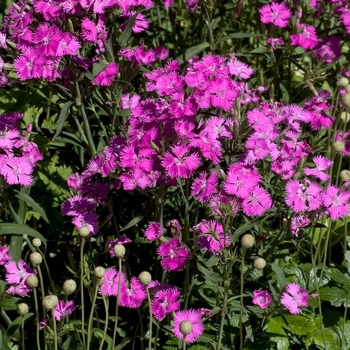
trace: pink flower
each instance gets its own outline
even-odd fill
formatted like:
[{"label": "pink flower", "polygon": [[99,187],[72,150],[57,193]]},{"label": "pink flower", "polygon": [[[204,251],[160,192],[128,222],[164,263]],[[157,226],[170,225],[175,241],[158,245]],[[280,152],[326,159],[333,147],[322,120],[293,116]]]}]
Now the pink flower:
[{"label": "pink flower", "polygon": [[276,2],[271,3],[273,4],[269,4],[265,5],[259,9],[261,23],[262,22],[266,24],[269,23],[273,23],[274,25],[279,27],[282,28],[286,27],[290,18],[292,17],[292,13],[290,9],[288,8],[287,4],[283,2],[280,4]]},{"label": "pink flower", "polygon": [[299,229],[308,225],[309,225],[310,221],[311,220],[307,217],[303,215],[301,215],[299,216],[293,217],[291,220],[290,229],[291,227],[291,232],[294,236],[298,237]]},{"label": "pink flower", "polygon": [[[190,310],[185,310],[176,312],[174,316],[173,332],[176,337],[180,339],[184,339],[187,342],[193,343],[204,331],[204,326],[201,319],[201,312],[197,310],[193,309],[188,309]],[[185,321],[190,322],[192,327],[191,331],[188,335],[184,336],[180,329],[180,324]]]},{"label": "pink flower", "polygon": [[270,44],[272,49],[275,50],[277,45],[280,46],[284,45],[284,42],[282,38],[270,38],[265,41],[269,44]]},{"label": "pink flower", "polygon": [[176,288],[162,288],[156,292],[152,301],[152,313],[157,320],[162,320],[165,316],[171,312],[178,311],[180,307],[180,303],[181,303],[179,299],[180,295],[180,291]]},{"label": "pink flower", "polygon": [[11,261],[9,262],[5,265],[6,273],[5,279],[8,284],[24,284],[24,283],[26,279],[29,275],[36,274],[36,271],[30,269],[27,265],[23,260],[20,260],[16,263],[15,261]]},{"label": "pink flower", "polygon": [[105,86],[110,86],[115,78],[118,72],[118,65],[115,63],[109,63],[104,69],[104,70],[99,73],[95,78],[95,81],[92,82],[92,85]]},{"label": "pink flower", "polygon": [[45,62],[45,57],[36,50],[32,48],[27,48],[22,54],[15,59],[14,63],[14,67],[18,76],[20,80],[25,80],[35,78],[39,78],[42,73],[42,68]]},{"label": "pink flower", "polygon": [[10,259],[11,261],[11,257],[8,253],[10,247],[3,247],[1,244],[0,246],[0,265],[5,265]]},{"label": "pink flower", "polygon": [[118,294],[118,284],[120,279],[120,282],[121,286],[125,284],[125,278],[124,273],[120,275],[118,271],[114,268],[111,268],[106,271],[104,276],[104,280],[102,286],[100,287],[102,292],[104,296],[112,296],[110,295],[117,296]]},{"label": "pink flower", "polygon": [[208,91],[211,95],[211,102],[212,106],[216,107],[220,107],[227,111],[232,107],[238,95],[238,93],[233,84],[232,81],[226,78],[218,80],[214,80],[210,83],[208,87]]},{"label": "pink flower", "polygon": [[161,238],[163,234],[163,231],[160,223],[158,222],[153,222],[155,223],[150,223],[144,233],[144,235],[147,239],[151,241],[155,241]]},{"label": "pink flower", "polygon": [[350,200],[350,192],[346,190],[341,191],[336,185],[329,184],[324,192],[323,197],[323,203],[326,208],[327,206],[327,211],[332,219],[335,220],[348,215],[350,211],[349,198]]},{"label": "pink flower", "polygon": [[63,34],[56,51],[56,56],[61,57],[65,55],[70,55],[74,56],[78,54],[79,49],[81,46],[79,42],[76,37],[75,37],[71,34],[67,32]]},{"label": "pink flower", "polygon": [[130,286],[129,288],[126,282],[122,285],[120,297],[120,305],[123,306],[130,308],[136,308],[140,307],[142,303],[146,298],[146,293],[145,288],[141,283],[136,277],[132,277],[130,282]]},{"label": "pink flower", "polygon": [[249,79],[250,77],[253,73],[254,72],[253,69],[246,64],[236,59],[231,59],[227,64],[229,68],[230,74],[242,79]]},{"label": "pink flower", "polygon": [[262,188],[258,186],[253,189],[248,195],[248,196],[244,198],[242,206],[243,210],[244,213],[249,216],[258,216],[262,215],[265,211],[271,208],[272,204],[272,200],[270,195],[267,191]]},{"label": "pink flower", "polygon": [[322,61],[327,63],[331,63],[336,59],[338,59],[341,55],[340,37],[333,35],[332,35],[322,39],[322,42],[318,43],[318,44],[315,48],[315,56],[319,58]]},{"label": "pink flower", "polygon": [[64,302],[63,300],[59,300],[59,301],[55,308],[54,309],[54,315],[57,321],[58,321],[62,320],[60,319],[71,314],[77,308],[74,306],[74,302],[71,300]]},{"label": "pink flower", "polygon": [[48,326],[48,318],[43,318],[41,322],[40,320],[39,327],[40,331],[41,330]]},{"label": "pink flower", "polygon": [[262,291],[258,290],[254,290],[254,294],[253,303],[262,309],[263,309],[267,308],[272,301],[272,298],[268,292],[264,290]]},{"label": "pink flower", "polygon": [[[161,162],[162,165],[165,169],[168,176],[172,178],[187,178],[191,177],[194,171],[199,167],[200,163],[199,157],[197,153],[189,153],[190,150],[189,147],[183,144],[179,144],[171,147],[171,152],[167,151],[164,156]],[[187,156],[184,154],[189,154]]]},{"label": "pink flower", "polygon": [[285,306],[291,312],[289,313],[296,314],[301,313],[300,305],[301,306],[308,306],[308,293],[310,293],[306,290],[301,289],[301,288],[298,284],[294,283],[289,283],[286,288],[286,290],[282,295],[281,300],[281,304]]},{"label": "pink flower", "polygon": [[132,242],[132,240],[131,240],[124,235],[124,236],[119,237],[112,241],[106,240],[111,258],[114,258],[115,256],[114,247],[119,244],[123,245]]},{"label": "pink flower", "polygon": [[313,49],[318,43],[318,38],[316,34],[316,29],[314,26],[302,24],[299,24],[298,27],[302,29],[302,33],[297,34],[293,35],[290,36],[291,40],[291,45],[299,45],[305,50]]},{"label": "pink flower", "polygon": [[199,177],[195,179],[192,185],[192,189],[191,194],[197,198],[199,202],[208,202],[213,194],[215,192],[218,181],[218,177],[216,172],[212,171],[209,175],[208,178],[206,177],[207,173],[206,172],[202,172],[199,176]]},{"label": "pink flower", "polygon": [[305,167],[304,170],[305,174],[309,176],[313,176],[323,181],[324,181],[328,180],[330,176],[324,172],[323,171],[327,170],[333,163],[334,162],[324,157],[319,155],[320,156],[314,156],[313,161],[316,166],[315,168],[311,168]]},{"label": "pink flower", "polygon": [[204,220],[193,228],[198,235],[198,242],[200,246],[204,249],[209,251],[213,254],[217,255],[222,254],[222,250],[228,247],[231,243],[231,239],[228,233],[224,234],[224,230],[222,224],[215,220],[208,221]]},{"label": "pink flower", "polygon": [[158,249],[158,254],[161,259],[161,266],[168,271],[180,271],[184,269],[190,257],[190,251],[187,246],[181,244],[179,237],[176,236],[169,241],[165,242],[160,245]]}]

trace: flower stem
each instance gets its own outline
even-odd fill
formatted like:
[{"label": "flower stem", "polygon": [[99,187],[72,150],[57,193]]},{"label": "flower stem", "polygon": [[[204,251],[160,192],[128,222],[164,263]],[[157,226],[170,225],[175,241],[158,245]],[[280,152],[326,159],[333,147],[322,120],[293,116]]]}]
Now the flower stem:
[{"label": "flower stem", "polygon": [[106,299],[102,291],[101,292],[101,293],[104,305],[105,311],[105,323],[104,330],[100,345],[99,350],[102,350],[103,344],[104,343],[107,332],[108,326],[108,320],[109,316],[108,312],[108,308],[107,304]]},{"label": "flower stem", "polygon": [[243,247],[241,266],[240,277],[240,328],[240,350],[243,350],[243,342],[244,344],[243,337],[243,317],[244,305],[243,301],[244,273],[244,262],[246,251],[245,247],[244,249]]},{"label": "flower stem", "polygon": [[97,296],[98,286],[96,283],[94,286],[94,294],[92,302],[91,309],[88,322],[87,331],[87,350],[91,349],[90,348],[91,337],[92,325],[93,316],[96,300]]},{"label": "flower stem", "polygon": [[52,309],[52,316],[53,322],[54,338],[54,350],[58,350],[57,343],[57,334],[56,319],[54,313],[54,309]]},{"label": "flower stem", "polygon": [[85,322],[84,303],[84,281],[83,283],[84,277],[84,266],[83,255],[85,240],[85,238],[82,238],[80,248],[80,284],[81,302],[81,306],[82,310],[81,317],[82,333],[83,349],[86,350],[85,333]]},{"label": "flower stem", "polygon": [[183,339],[182,350],[186,350],[186,341],[184,340]]},{"label": "flower stem", "polygon": [[22,337],[21,335],[22,341],[22,349],[25,350],[25,340],[24,325],[24,316],[22,316],[21,323],[21,327]]},{"label": "flower stem", "polygon": [[148,350],[151,350],[152,346],[152,321],[153,323],[152,314],[152,306],[151,302],[150,293],[148,287],[146,287],[147,297],[149,308],[149,335]]},{"label": "flower stem", "polygon": [[37,346],[38,350],[41,350],[40,341],[40,337],[39,332],[40,328],[39,321],[39,317],[38,302],[36,288],[33,288],[34,296],[35,307],[36,321],[36,338]]},{"label": "flower stem", "polygon": [[118,278],[118,293],[117,297],[115,314],[116,316],[114,327],[113,336],[113,349],[115,348],[116,332],[117,334],[118,318],[119,305],[120,297],[121,285],[122,275],[122,258],[118,258],[119,273]]}]

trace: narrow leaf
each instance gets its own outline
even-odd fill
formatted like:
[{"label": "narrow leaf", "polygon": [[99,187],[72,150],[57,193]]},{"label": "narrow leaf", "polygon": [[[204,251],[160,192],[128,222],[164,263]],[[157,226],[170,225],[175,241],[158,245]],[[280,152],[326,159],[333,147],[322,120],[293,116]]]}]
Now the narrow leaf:
[{"label": "narrow leaf", "polygon": [[277,264],[272,262],[270,265],[271,265],[272,270],[276,273],[277,279],[279,283],[280,289],[282,290],[286,285],[287,284],[285,276],[283,270]]},{"label": "narrow leaf", "polygon": [[118,43],[123,47],[125,46],[130,37],[132,32],[132,28],[135,22],[136,18],[138,14],[136,14],[130,18],[128,22],[126,27],[123,32],[119,37],[118,39]]},{"label": "narrow leaf", "polygon": [[69,101],[65,103],[60,112],[59,117],[57,124],[57,127],[56,132],[52,140],[52,142],[59,136],[63,128],[63,126],[68,117],[70,108],[71,107],[73,103],[72,101]]},{"label": "narrow leaf", "polygon": [[142,218],[141,216],[137,216],[132,220],[125,226],[121,229],[119,230],[120,232],[125,230],[135,225],[139,222],[140,222]]},{"label": "narrow leaf", "polygon": [[13,261],[18,261],[21,259],[21,255],[23,242],[23,236],[21,235],[14,235],[11,237],[10,244],[10,248],[9,253]]},{"label": "narrow leaf", "polygon": [[201,52],[206,48],[210,46],[211,45],[207,42],[203,42],[203,43],[197,45],[190,48],[186,50],[185,54],[178,57],[177,59],[181,61],[179,62],[186,62],[191,58],[195,56]]}]

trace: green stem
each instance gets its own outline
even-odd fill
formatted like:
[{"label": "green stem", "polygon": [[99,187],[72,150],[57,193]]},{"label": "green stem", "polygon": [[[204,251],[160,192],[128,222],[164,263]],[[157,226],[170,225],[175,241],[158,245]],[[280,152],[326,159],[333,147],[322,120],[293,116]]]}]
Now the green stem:
[{"label": "green stem", "polygon": [[[37,267],[37,268],[40,284],[42,300],[43,300],[45,296],[45,292],[43,280],[41,269],[39,264]],[[44,339],[46,339],[46,333],[47,331],[45,326],[44,331]],[[48,342],[44,341],[44,346],[45,350],[47,350],[47,343]],[[45,316],[45,309],[43,309],[44,314]]]},{"label": "green stem", "polygon": [[96,301],[97,297],[98,286],[97,283],[94,286],[94,294],[92,302],[90,314],[88,322],[87,331],[87,350],[91,349],[90,348],[91,336],[92,327],[93,315]]},{"label": "green stem", "polygon": [[182,350],[186,350],[186,341],[184,340],[183,339]]},{"label": "green stem", "polygon": [[243,299],[244,279],[244,262],[246,251],[246,249],[245,248],[241,248],[243,249],[242,256],[241,266],[240,277],[240,350],[243,350],[243,342],[244,344],[243,337],[243,318],[244,306]]},{"label": "green stem", "polygon": [[103,344],[104,343],[107,332],[108,326],[108,319],[109,315],[108,312],[108,308],[107,304],[106,299],[101,289],[101,293],[104,305],[105,311],[105,323],[104,330],[100,345],[99,350],[102,350]]},{"label": "green stem", "polygon": [[117,330],[118,322],[119,303],[120,299],[121,284],[122,276],[122,258],[118,258],[119,273],[118,276],[118,293],[117,297],[115,314],[116,316],[114,327],[113,336],[113,350],[115,347],[115,343]]},{"label": "green stem", "polygon": [[22,337],[21,335],[22,341],[22,349],[25,350],[25,340],[24,325],[24,316],[22,316],[21,321],[21,329]]},{"label": "green stem", "polygon": [[54,338],[54,350],[58,350],[58,348],[57,343],[58,345],[57,332],[56,321],[54,313],[54,309],[52,309],[52,316],[53,322]]},{"label": "green stem", "polygon": [[35,307],[36,321],[36,338],[37,346],[38,350],[41,350],[40,341],[40,335],[39,330],[40,332],[39,316],[38,301],[37,297],[37,293],[36,288],[33,288],[34,296]]},{"label": "green stem", "polygon": [[82,312],[81,317],[82,333],[83,349],[86,350],[85,333],[85,320],[84,301],[84,266],[83,255],[85,240],[85,238],[82,238],[80,248],[80,283],[81,303]]},{"label": "green stem", "polygon": [[152,314],[152,306],[151,302],[150,293],[148,287],[146,289],[147,294],[147,298],[149,307],[149,335],[148,350],[151,350],[152,346],[152,321],[153,323]]}]

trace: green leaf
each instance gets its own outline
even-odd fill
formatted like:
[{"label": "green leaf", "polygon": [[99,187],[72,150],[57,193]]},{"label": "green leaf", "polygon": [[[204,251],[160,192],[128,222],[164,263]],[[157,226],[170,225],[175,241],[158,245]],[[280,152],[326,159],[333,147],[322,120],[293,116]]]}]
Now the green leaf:
[{"label": "green leaf", "polygon": [[320,291],[320,296],[321,300],[329,301],[330,302],[332,306],[336,307],[345,306],[350,307],[350,301],[348,297],[348,292],[347,292],[343,289],[338,287],[334,287],[324,286]]},{"label": "green leaf", "polygon": [[67,118],[68,118],[69,112],[70,107],[74,104],[73,103],[72,101],[69,101],[65,103],[60,112],[59,117],[57,124],[56,132],[52,140],[53,143],[55,140],[60,134],[63,128],[63,126]]},{"label": "green leaf", "polygon": [[[0,300],[0,307],[5,310],[16,310],[17,306],[17,304],[23,299],[16,297],[12,296],[10,297],[4,297],[1,299]],[[0,348],[1,350],[1,346]]]},{"label": "green leaf", "polygon": [[199,263],[197,263],[197,267],[200,272],[202,272],[206,279],[206,280],[214,282],[220,282],[222,279],[219,275],[209,270],[208,269],[208,268],[203,266]]},{"label": "green leaf", "polygon": [[[108,344],[108,349],[112,349],[113,345],[113,341],[111,337],[107,335],[105,335],[105,337],[104,342]],[[93,330],[93,334],[94,334],[100,338],[102,339],[104,334],[103,330],[102,329],[94,328]]]},{"label": "green leaf", "polygon": [[233,233],[232,238],[235,241],[237,241],[240,236],[244,233],[252,228],[257,223],[254,221],[249,221],[242,225]]},{"label": "green leaf", "polygon": [[35,238],[39,238],[45,246],[45,248],[47,247],[47,243],[45,238],[37,231],[27,226],[14,223],[0,223],[0,235],[6,235],[10,234],[21,235],[27,235]]},{"label": "green leaf", "polygon": [[326,273],[327,276],[334,281],[340,284],[346,285],[347,289],[350,289],[350,278],[349,276],[344,274],[337,268],[329,268]]},{"label": "green leaf", "polygon": [[203,42],[203,43],[197,45],[190,48],[185,51],[184,55],[179,56],[177,59],[180,60],[181,63],[186,62],[191,58],[195,56],[206,48],[210,46],[211,45],[207,42]]},{"label": "green leaf", "polygon": [[92,70],[92,75],[94,78],[106,68],[108,64],[108,62],[104,61],[101,61],[93,63]]},{"label": "green leaf", "polygon": [[273,262],[270,264],[272,269],[276,274],[279,285],[281,290],[285,287],[287,283],[286,280],[283,270],[275,263]]},{"label": "green leaf", "polygon": [[249,52],[251,54],[264,54],[269,52],[269,51],[266,47],[262,46],[259,47]]},{"label": "green leaf", "polygon": [[140,222],[142,218],[141,216],[137,216],[132,220],[125,226],[119,230],[121,232],[135,225],[139,222]]},{"label": "green leaf", "polygon": [[18,261],[21,259],[21,255],[23,242],[23,236],[19,235],[14,235],[11,237],[10,244],[10,248],[9,253],[12,258],[12,260],[17,261]]},{"label": "green leaf", "polygon": [[281,82],[279,85],[279,86],[282,92],[283,99],[288,103],[289,103],[290,98],[289,93],[285,87]]},{"label": "green leaf", "polygon": [[132,28],[135,22],[136,18],[138,14],[136,14],[130,18],[126,27],[123,32],[119,37],[118,39],[118,43],[123,47],[125,46],[130,37],[132,33]]},{"label": "green leaf", "polygon": [[45,221],[46,223],[50,224],[49,220],[41,207],[35,202],[33,198],[26,194],[18,191],[16,191],[17,193],[16,197],[23,200],[24,201],[30,206],[37,211],[40,215]]},{"label": "green leaf", "polygon": [[296,335],[305,335],[312,332],[316,331],[319,327],[312,322],[311,322],[305,317],[301,315],[287,315],[285,318],[289,326]]},{"label": "green leaf", "polygon": [[27,321],[30,318],[34,316],[34,313],[29,313],[25,315],[17,317],[12,323],[8,329],[7,330],[4,336],[5,337],[9,339],[15,332],[21,324],[22,322],[22,317],[23,317],[23,322]]}]

